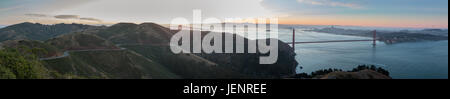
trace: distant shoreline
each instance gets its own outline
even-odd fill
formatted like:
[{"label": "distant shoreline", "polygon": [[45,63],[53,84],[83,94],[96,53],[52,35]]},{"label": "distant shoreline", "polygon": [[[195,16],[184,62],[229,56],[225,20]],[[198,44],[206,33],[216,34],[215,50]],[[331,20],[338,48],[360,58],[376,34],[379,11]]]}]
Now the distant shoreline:
[{"label": "distant shoreline", "polygon": [[[420,31],[416,31],[412,32],[408,31],[388,32],[384,31],[377,31],[376,38],[377,36],[378,41],[381,41],[387,44],[392,44],[410,42],[434,41],[448,40],[448,30],[433,30],[435,31],[429,30],[424,30]],[[339,35],[358,36],[361,37],[373,37],[373,31],[365,30],[342,29],[340,29],[342,28],[322,28],[324,29],[320,29],[304,30],[307,31],[316,32],[332,34]]]}]

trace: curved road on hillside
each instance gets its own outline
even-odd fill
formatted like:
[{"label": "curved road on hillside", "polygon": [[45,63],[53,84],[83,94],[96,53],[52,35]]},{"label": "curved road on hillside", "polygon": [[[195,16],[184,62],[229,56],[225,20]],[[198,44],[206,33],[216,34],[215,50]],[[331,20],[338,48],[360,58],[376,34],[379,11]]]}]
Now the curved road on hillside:
[{"label": "curved road on hillside", "polygon": [[[97,51],[122,51],[127,49],[120,46],[123,44],[117,44],[116,46],[120,48],[121,49],[96,49],[80,50],[72,50],[64,51],[63,55],[59,56],[50,57],[46,58],[40,58],[41,61],[50,60],[58,59],[62,58],[66,58],[66,57],[70,56],[70,52],[80,52]],[[189,53],[191,57],[201,60],[210,64],[211,65],[217,65],[217,64],[213,62],[199,56],[192,54]],[[136,55],[143,57],[146,57],[136,52],[130,50],[130,52]],[[164,44],[153,44],[153,46],[167,46]],[[128,45],[143,45],[141,44],[125,44]],[[145,58],[149,61],[152,62],[152,60]]]},{"label": "curved road on hillside", "polygon": [[64,52],[63,55],[59,56],[50,57],[46,58],[40,58],[41,61],[50,60],[64,58],[70,56],[70,52],[81,52],[96,51],[119,51],[126,50],[126,48],[124,48],[118,47],[121,49],[96,49],[80,50],[69,50]]},{"label": "curved road on hillside", "polygon": [[[81,52],[96,51],[120,51],[125,50],[127,49],[120,46],[124,44],[117,44],[115,45],[121,49],[95,49],[79,50],[70,50],[64,51],[63,55],[61,56],[57,56],[45,58],[40,58],[41,61],[50,60],[64,58],[70,56],[70,52]],[[137,44],[125,44],[128,45],[139,45]],[[157,46],[161,46],[163,44],[156,44]],[[141,56],[143,56],[134,52],[132,53],[136,54]],[[143,44],[138,44],[141,45]]]}]

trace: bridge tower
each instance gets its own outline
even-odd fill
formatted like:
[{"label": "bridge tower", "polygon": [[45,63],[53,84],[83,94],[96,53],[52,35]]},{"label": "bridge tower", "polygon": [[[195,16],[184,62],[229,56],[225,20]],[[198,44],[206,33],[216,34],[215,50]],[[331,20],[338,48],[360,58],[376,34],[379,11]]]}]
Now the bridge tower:
[{"label": "bridge tower", "polygon": [[377,31],[375,29],[373,32],[373,46],[376,46],[377,38]]},{"label": "bridge tower", "polygon": [[293,34],[292,38],[293,36],[292,41],[292,45],[294,52],[295,50],[295,42],[296,44],[295,40],[296,42],[295,37],[295,28],[293,28]]}]

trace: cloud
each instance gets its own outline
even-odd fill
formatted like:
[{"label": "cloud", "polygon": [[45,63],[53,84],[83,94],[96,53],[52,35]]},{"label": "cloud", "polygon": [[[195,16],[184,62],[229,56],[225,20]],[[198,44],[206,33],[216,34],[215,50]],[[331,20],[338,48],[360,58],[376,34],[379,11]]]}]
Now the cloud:
[{"label": "cloud", "polygon": [[54,16],[54,18],[61,19],[74,19],[82,21],[89,21],[98,22],[102,22],[102,20],[96,18],[82,17],[78,16],[80,15],[58,15]]},{"label": "cloud", "polygon": [[106,23],[103,20],[95,18],[87,17],[81,17],[78,15],[56,15],[38,14],[31,13],[29,14],[24,14],[25,17],[28,17],[28,19],[32,19],[37,20],[37,19],[49,21],[58,23],[59,22],[70,22],[87,23]]},{"label": "cloud", "polygon": [[54,18],[61,19],[80,19],[80,16],[78,15],[57,15],[55,16],[54,17]]},{"label": "cloud", "polygon": [[55,16],[54,17],[54,18],[61,19],[73,19],[81,21],[85,21],[98,22],[104,22],[100,19],[87,17],[81,17],[78,15],[57,15]]},{"label": "cloud", "polygon": [[9,7],[0,7],[0,12],[4,12],[11,11],[23,8],[25,6],[21,5],[15,5],[17,6]]},{"label": "cloud", "polygon": [[102,22],[102,20],[94,18],[80,18],[80,20],[93,21],[98,22]]},{"label": "cloud", "polygon": [[32,17],[48,17],[48,15],[44,14],[25,14],[25,16]]},{"label": "cloud", "polygon": [[336,1],[330,0],[296,0],[300,3],[315,5],[324,6],[342,7],[350,8],[355,9],[357,9],[364,8],[360,5],[355,3],[339,2],[335,0]]}]

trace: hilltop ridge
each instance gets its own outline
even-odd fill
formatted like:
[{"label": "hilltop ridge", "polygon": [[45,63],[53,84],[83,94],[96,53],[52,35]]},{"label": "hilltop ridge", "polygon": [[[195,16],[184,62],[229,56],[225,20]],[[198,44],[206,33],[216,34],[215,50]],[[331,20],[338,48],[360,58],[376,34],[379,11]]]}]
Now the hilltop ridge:
[{"label": "hilltop ridge", "polygon": [[47,25],[36,23],[25,22],[23,23],[8,26],[0,29],[0,42],[8,40],[20,40],[18,39],[25,40],[23,39],[32,40],[37,40],[44,41],[57,36],[64,34],[66,34],[78,31],[82,31],[97,28],[97,26],[93,26],[80,24],[66,24],[60,23],[62,24]]}]

